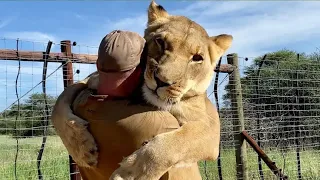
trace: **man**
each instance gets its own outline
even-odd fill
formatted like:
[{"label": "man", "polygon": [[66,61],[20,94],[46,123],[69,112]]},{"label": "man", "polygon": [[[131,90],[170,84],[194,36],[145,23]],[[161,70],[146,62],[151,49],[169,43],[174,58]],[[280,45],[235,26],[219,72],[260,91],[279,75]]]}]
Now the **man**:
[{"label": "man", "polygon": [[[85,120],[89,123],[89,130],[97,144],[99,153],[97,165],[90,168],[79,166],[82,178],[85,180],[97,180],[108,179],[113,172],[118,168],[122,159],[141,147],[146,142],[158,134],[179,128],[177,120],[168,111],[161,111],[135,99],[141,100],[139,89],[131,87],[137,87],[141,80],[142,82],[143,60],[140,65],[140,57],[145,41],[135,33],[120,31],[113,31],[102,39],[100,45],[98,55],[97,66],[99,77],[96,72],[88,80],[88,82],[78,83],[67,88],[63,93],[68,94],[69,100],[72,104],[73,111],[75,115]],[[192,179],[198,179],[193,177],[199,177],[200,174],[197,166],[185,168],[173,168],[160,179],[164,179]],[[64,138],[66,133],[60,126],[57,121],[54,122],[57,132],[60,136],[69,152],[72,152],[73,146],[77,145],[76,141],[66,143]],[[63,99],[59,97],[56,106],[54,115],[59,114],[67,114],[58,108]],[[75,91],[76,88],[85,90],[79,91]],[[79,133],[80,137],[85,134]],[[90,87],[85,89],[88,85]],[[188,176],[184,178],[183,175]]]}]

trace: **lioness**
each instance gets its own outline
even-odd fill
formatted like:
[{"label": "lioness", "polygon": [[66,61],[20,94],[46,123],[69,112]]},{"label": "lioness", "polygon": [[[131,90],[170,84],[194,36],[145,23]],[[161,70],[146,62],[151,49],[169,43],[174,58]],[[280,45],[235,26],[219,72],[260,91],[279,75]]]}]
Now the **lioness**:
[{"label": "lioness", "polygon": [[149,6],[148,15],[148,26],[145,32],[145,37],[148,49],[148,59],[144,77],[145,81],[143,88],[144,98],[150,103],[162,109],[168,110],[181,121],[182,118],[183,125],[179,129],[165,133],[159,134],[145,145],[123,160],[120,167],[113,173],[111,179],[158,179],[169,169],[174,166],[184,166],[202,160],[215,160],[219,154],[220,124],[217,114],[213,112],[214,106],[209,101],[206,94],[206,90],[210,84],[215,66],[217,61],[230,46],[232,41],[232,36],[223,34],[218,36],[209,37],[206,31],[198,24],[183,16],[177,16],[169,15],[162,6],[158,5],[153,1]]},{"label": "lioness", "polygon": [[[200,160],[215,160],[218,156],[220,136],[220,123],[216,110],[209,100],[206,95],[206,91],[211,81],[216,62],[230,46],[232,41],[232,36],[223,34],[218,36],[209,37],[205,30],[198,24],[183,16],[177,16],[169,15],[163,8],[152,1],[148,10],[148,26],[145,32],[145,38],[147,42],[148,56],[146,68],[144,75],[145,81],[143,88],[143,95],[146,101],[159,108],[171,112],[182,124],[181,128],[173,131],[157,135],[145,145],[127,157],[120,163],[120,167],[114,172],[110,179],[140,179],[157,180],[172,167],[187,166],[195,163]],[[87,122],[76,116],[71,112],[70,105],[78,92],[85,88],[85,82],[80,82],[78,87],[72,87],[75,89],[64,92],[59,98],[54,109],[52,120],[63,141],[66,146],[72,146],[70,153],[80,165],[94,164],[97,157],[96,146],[90,133],[85,130]],[[68,131],[72,132],[75,134],[62,135]],[[62,121],[66,121],[67,125],[63,125]],[[77,133],[82,137],[75,137]],[[68,114],[68,118],[63,117]]]}]

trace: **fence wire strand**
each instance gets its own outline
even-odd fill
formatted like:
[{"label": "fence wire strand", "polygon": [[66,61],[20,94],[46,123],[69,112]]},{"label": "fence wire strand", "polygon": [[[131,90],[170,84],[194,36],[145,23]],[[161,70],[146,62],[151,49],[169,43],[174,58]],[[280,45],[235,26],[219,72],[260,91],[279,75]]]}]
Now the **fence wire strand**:
[{"label": "fence wire strand", "polygon": [[15,128],[16,146],[16,151],[14,163],[14,171],[15,179],[17,180],[17,162],[19,150],[19,140],[17,131],[17,122],[19,117],[20,119],[20,100],[18,92],[18,80],[20,75],[21,63],[19,53],[19,39],[17,39],[16,43],[17,57],[19,58],[18,65],[18,70],[15,83],[15,87],[17,102],[17,109],[18,113],[16,114],[16,118],[14,128]]},{"label": "fence wire strand", "polygon": [[[234,71],[239,71],[241,76],[241,87],[245,128],[265,152],[290,179],[317,179],[320,175],[320,59],[320,55],[308,56],[287,51],[279,53],[272,53],[265,56],[248,58],[239,56],[239,67]],[[47,65],[39,66],[44,62],[32,61],[32,57],[28,57],[30,61],[26,63],[19,58],[14,61],[5,58],[0,60],[0,69],[6,72],[0,76],[0,83],[4,88],[0,92],[4,95],[0,101],[4,103],[0,105],[0,144],[4,148],[0,150],[0,179],[68,179],[70,175],[68,161],[68,154],[59,138],[55,134],[51,124],[47,122],[50,118],[55,99],[63,90],[63,76],[61,71],[63,64],[55,57],[48,57]],[[235,111],[231,108],[230,95],[236,91],[229,89],[229,78],[232,74],[217,73],[207,93],[211,101],[216,103],[221,123],[221,139],[219,159],[220,163],[208,161],[200,162],[200,170],[204,179],[212,180],[219,179],[236,179],[236,169],[235,148],[238,142],[233,137],[237,133],[234,129],[237,119],[232,116]],[[247,171],[249,179],[277,179],[251,148],[247,145]],[[20,57],[19,51],[45,52],[46,42],[36,42],[17,40],[1,39],[0,49],[15,49],[18,57]],[[96,70],[95,64],[75,63],[73,60],[73,69],[74,79],[79,80],[83,79],[89,74]],[[77,45],[73,49],[73,53],[90,55],[97,53],[97,47]],[[56,52],[61,43],[53,43],[52,51]],[[217,65],[227,64],[225,55]],[[9,153],[8,157],[1,156]]]},{"label": "fence wire strand", "polygon": [[[51,112],[56,98],[63,90],[62,60],[59,60],[54,57],[48,57],[47,63],[40,62],[39,59],[33,61],[33,56],[42,53],[46,56],[45,48],[47,43],[41,42],[24,41],[20,39],[1,39],[0,44],[0,68],[4,73],[0,75],[0,83],[4,88],[0,90],[3,95],[0,99],[0,110],[0,146],[2,147],[0,151],[0,180],[13,179],[25,180],[30,179],[68,179],[70,175],[68,160],[68,154],[61,141],[55,134],[54,130],[50,121]],[[95,69],[93,64],[83,64],[74,63],[73,71],[76,71],[75,80],[81,80],[94,71]],[[97,47],[94,48],[77,46],[74,53],[79,54],[90,55],[89,52],[97,52]],[[31,52],[27,59],[24,57],[24,61],[19,60],[21,56],[20,51],[26,52],[27,51]],[[6,54],[6,50],[11,53],[14,49],[16,60],[11,60],[12,54]],[[57,47],[62,45],[59,43],[53,43],[53,48],[57,53]],[[67,63],[75,60],[65,59]],[[12,96],[15,91],[15,98]],[[40,150],[37,144],[41,145]],[[76,174],[80,172],[72,172]],[[15,144],[11,141],[14,140]]]}]

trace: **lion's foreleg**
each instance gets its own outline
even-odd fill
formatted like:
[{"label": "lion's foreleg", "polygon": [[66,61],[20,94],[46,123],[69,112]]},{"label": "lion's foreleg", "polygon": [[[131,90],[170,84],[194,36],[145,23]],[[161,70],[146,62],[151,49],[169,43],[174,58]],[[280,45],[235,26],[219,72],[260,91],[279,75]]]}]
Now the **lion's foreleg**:
[{"label": "lion's foreleg", "polygon": [[161,134],[155,137],[155,141],[157,138],[161,139],[159,143],[161,143],[163,147],[168,149],[164,151],[170,151],[169,154],[174,151],[177,155],[172,154],[175,164],[178,163],[180,164],[184,162],[192,163],[196,162],[200,160],[214,160],[218,157],[219,150],[220,132],[214,132],[211,124],[207,122],[201,121],[189,121],[180,128],[174,131],[165,134]]},{"label": "lion's foreleg", "polygon": [[51,120],[57,133],[60,137],[63,143],[67,149],[70,155],[71,155],[78,165],[90,167],[91,166],[97,164],[97,159],[98,155],[97,151],[97,147],[93,137],[87,129],[88,122],[75,115],[71,109],[71,105],[75,99],[83,90],[87,88],[87,83],[90,77],[96,73],[93,73],[87,77],[87,78],[72,85],[67,88],[61,93],[56,102],[52,113]]},{"label": "lion's foreleg", "polygon": [[138,179],[142,180],[147,179],[154,180],[158,179],[169,169],[173,166],[179,167],[191,164],[201,160],[213,160],[217,158],[219,151],[220,132],[213,132],[211,128],[212,124],[204,121],[189,121],[180,128],[176,130],[158,135],[144,146],[123,160],[120,167],[115,171],[110,179]]}]

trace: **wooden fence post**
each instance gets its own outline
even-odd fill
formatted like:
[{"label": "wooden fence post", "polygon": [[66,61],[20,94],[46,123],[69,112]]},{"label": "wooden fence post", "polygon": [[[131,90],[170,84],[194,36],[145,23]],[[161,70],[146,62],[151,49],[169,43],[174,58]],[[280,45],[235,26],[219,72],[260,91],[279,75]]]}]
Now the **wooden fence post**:
[{"label": "wooden fence post", "polygon": [[244,125],[244,115],[242,97],[242,93],[240,77],[238,57],[236,53],[232,54],[228,54],[227,57],[228,64],[233,65],[234,69],[232,73],[229,74],[229,85],[231,97],[231,107],[233,116],[233,125],[234,137],[236,149],[235,148],[236,161],[237,179],[246,180],[248,180],[247,165],[247,158],[246,143],[241,133],[245,130]]},{"label": "wooden fence post", "polygon": [[[73,67],[72,62],[69,62],[66,60],[62,62],[63,64],[62,68],[63,72],[63,78],[64,88],[65,88],[73,84]],[[76,164],[73,160],[71,156],[69,154],[69,166],[70,176],[70,180],[81,180],[81,176],[78,169]],[[65,40],[60,42],[61,46],[61,53],[63,53],[66,57],[71,59],[72,57],[71,45],[71,41],[69,40]]]},{"label": "wooden fence post", "polygon": [[[62,63],[64,64],[63,69],[63,76],[64,86],[65,88],[72,84],[73,84],[73,67],[72,62],[63,61]],[[71,41],[69,40],[63,40],[65,41],[61,41],[61,53],[62,53],[68,58],[72,58],[71,43]]]}]

